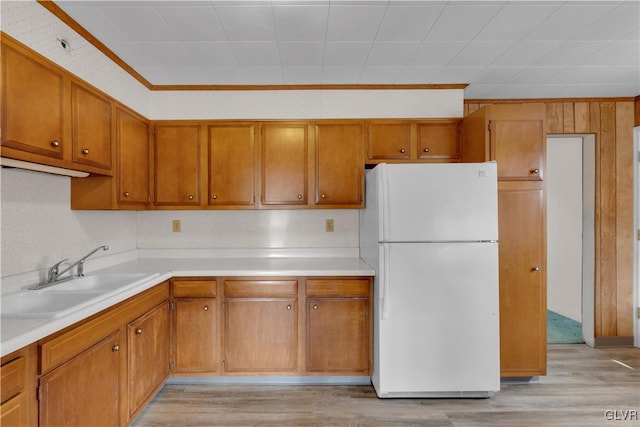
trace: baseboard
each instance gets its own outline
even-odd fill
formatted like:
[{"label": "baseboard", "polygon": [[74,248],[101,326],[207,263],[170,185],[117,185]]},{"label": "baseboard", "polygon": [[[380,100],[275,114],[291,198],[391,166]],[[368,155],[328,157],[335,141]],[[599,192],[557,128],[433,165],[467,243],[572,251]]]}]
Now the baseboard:
[{"label": "baseboard", "polygon": [[609,337],[595,337],[594,342],[594,347],[634,347],[634,336],[611,336]]}]

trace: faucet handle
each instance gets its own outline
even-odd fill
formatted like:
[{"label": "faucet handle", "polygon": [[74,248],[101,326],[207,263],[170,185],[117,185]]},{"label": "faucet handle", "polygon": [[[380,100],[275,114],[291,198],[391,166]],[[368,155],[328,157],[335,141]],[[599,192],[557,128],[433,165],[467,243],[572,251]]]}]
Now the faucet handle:
[{"label": "faucet handle", "polygon": [[65,262],[69,261],[69,258],[66,258],[56,263],[48,270],[57,272],[59,268],[59,266]]},{"label": "faucet handle", "polygon": [[64,259],[56,263],[51,267],[48,270],[47,280],[46,283],[50,283],[56,280],[57,279],[60,265],[64,263],[65,262],[69,261],[69,257]]}]

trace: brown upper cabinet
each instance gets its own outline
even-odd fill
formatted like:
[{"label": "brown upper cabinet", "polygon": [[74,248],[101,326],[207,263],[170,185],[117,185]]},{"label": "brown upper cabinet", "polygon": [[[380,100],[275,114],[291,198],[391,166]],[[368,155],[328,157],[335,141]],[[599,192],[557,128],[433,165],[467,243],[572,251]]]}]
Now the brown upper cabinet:
[{"label": "brown upper cabinet", "polygon": [[209,206],[222,206],[242,208],[251,208],[255,206],[255,158],[256,154],[255,143],[255,125],[251,123],[245,124],[232,124],[212,125],[208,127],[209,139],[209,165],[208,169],[209,179]]},{"label": "brown upper cabinet", "polygon": [[201,159],[203,155],[203,150],[200,135],[200,125],[180,125],[164,124],[155,126],[154,133],[154,201],[156,206],[167,206],[171,207],[184,206],[198,206],[200,202],[201,176]]},{"label": "brown upper cabinet", "polygon": [[261,180],[262,188],[261,203],[268,206],[289,205],[304,205],[308,204],[309,136],[309,126],[305,123],[267,123],[262,125],[261,140],[262,159]]},{"label": "brown upper cabinet", "polygon": [[109,97],[86,85],[43,57],[19,44],[9,37],[2,35],[2,157],[104,175],[111,175],[113,159],[113,102]]},{"label": "brown upper cabinet", "polygon": [[71,178],[71,209],[125,209],[134,210],[147,209],[151,206],[150,193],[150,158],[149,125],[145,119],[127,109],[117,106],[115,115],[116,153],[116,166],[114,176],[99,176],[95,175],[85,178]]},{"label": "brown upper cabinet", "polygon": [[498,180],[539,181],[543,179],[545,152],[544,142],[545,138],[544,121],[546,112],[544,104],[532,103],[530,104],[512,104],[490,105],[476,111],[464,118],[462,133],[463,145],[462,156],[463,162],[479,162],[491,160],[498,161]]},{"label": "brown upper cabinet", "polygon": [[363,132],[363,122],[349,123],[327,123],[317,124],[315,131],[316,136],[315,183],[316,195],[315,204],[328,207],[335,206],[359,208],[364,206],[364,199],[363,195],[364,185]]},{"label": "brown upper cabinet", "polygon": [[444,162],[460,162],[460,148],[459,139],[460,119],[435,119],[433,120],[377,120],[369,122],[367,128],[367,137],[366,160],[367,164],[373,164],[385,162],[389,163]]}]

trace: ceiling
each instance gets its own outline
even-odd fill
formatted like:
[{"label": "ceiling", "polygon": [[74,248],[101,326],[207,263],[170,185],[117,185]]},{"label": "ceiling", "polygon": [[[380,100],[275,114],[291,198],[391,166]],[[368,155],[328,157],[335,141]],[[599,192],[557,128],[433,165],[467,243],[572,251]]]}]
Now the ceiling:
[{"label": "ceiling", "polygon": [[466,83],[465,99],[521,98],[628,97],[640,96],[640,1],[300,1],[72,1],[56,0],[56,4],[137,72],[152,85],[186,85],[449,84]]}]

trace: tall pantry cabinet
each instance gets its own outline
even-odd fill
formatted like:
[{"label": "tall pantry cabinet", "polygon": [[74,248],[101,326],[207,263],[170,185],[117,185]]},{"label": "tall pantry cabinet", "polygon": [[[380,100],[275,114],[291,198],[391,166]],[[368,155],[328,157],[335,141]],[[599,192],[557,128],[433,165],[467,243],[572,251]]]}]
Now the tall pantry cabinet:
[{"label": "tall pantry cabinet", "polygon": [[545,109],[542,103],[492,105],[483,107],[464,118],[462,129],[462,162],[496,161],[498,166],[499,257],[500,295],[500,352],[502,376],[534,376],[546,374],[546,206],[544,177],[545,157],[545,140],[544,125]]}]

